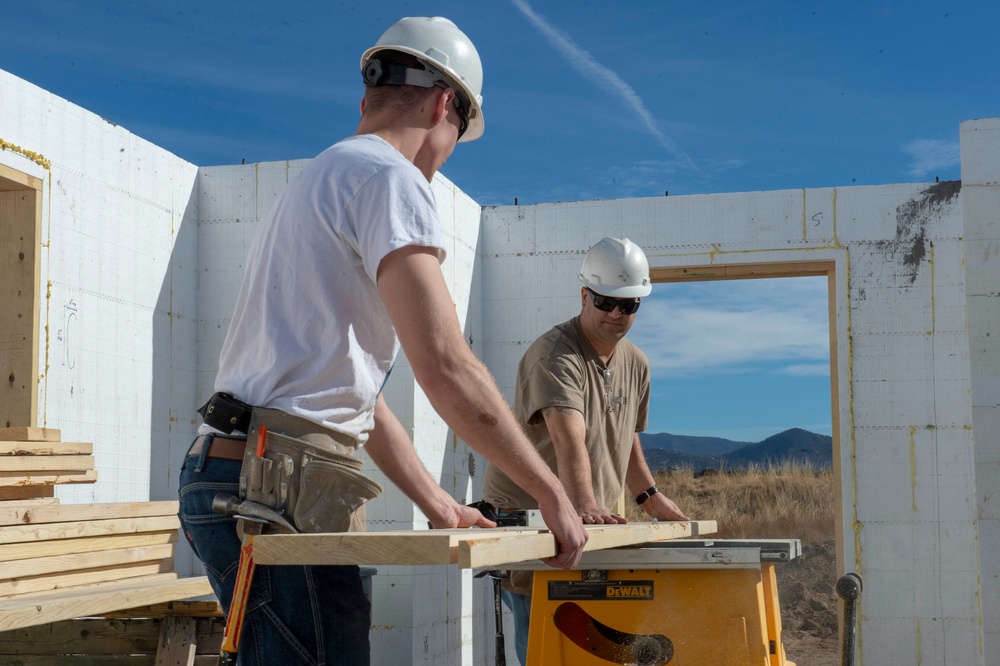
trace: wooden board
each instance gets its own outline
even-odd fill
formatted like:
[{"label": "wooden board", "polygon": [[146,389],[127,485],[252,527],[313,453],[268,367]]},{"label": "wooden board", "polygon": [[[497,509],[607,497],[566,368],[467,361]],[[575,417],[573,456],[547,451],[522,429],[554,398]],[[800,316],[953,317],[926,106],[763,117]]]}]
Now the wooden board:
[{"label": "wooden board", "polygon": [[94,457],[89,455],[0,455],[0,472],[18,472],[85,471],[94,469]]},{"label": "wooden board", "polygon": [[14,509],[24,509],[35,508],[43,506],[54,506],[59,505],[59,499],[54,497],[43,497],[39,498],[30,498],[20,499],[0,500],[0,512],[5,512]]},{"label": "wooden board", "polygon": [[8,508],[0,507],[0,525],[20,525],[82,521],[87,520],[146,517],[159,516],[177,516],[180,504],[176,501],[158,501],[154,502],[80,504],[48,506],[12,506]]},{"label": "wooden board", "polygon": [[8,526],[0,530],[0,544],[6,544],[64,539],[92,536],[104,536],[179,529],[179,519],[175,516],[154,516],[152,517],[129,518],[102,520],[85,520],[74,522]]},{"label": "wooden board", "polygon": [[153,605],[143,606],[105,613],[103,617],[114,618],[155,618],[175,616],[182,617],[194,617],[217,618],[223,617],[223,612],[220,603],[216,600],[209,601],[174,601]]},{"label": "wooden board", "polygon": [[58,484],[85,483],[93,483],[97,481],[97,471],[92,469],[84,471],[68,471],[62,470],[32,474],[25,474],[21,472],[0,472],[0,486],[40,486]]},{"label": "wooden board", "polygon": [[54,496],[54,487],[51,483],[46,485],[11,486],[5,487],[0,487],[0,501],[9,502],[24,499],[51,498]]},{"label": "wooden board", "polygon": [[28,541],[17,543],[0,545],[0,562],[76,553],[93,552],[122,548],[137,547],[177,542],[178,532],[175,527],[169,530],[107,536],[94,536],[43,541]]},{"label": "wooden board", "polygon": [[176,574],[162,574],[145,580],[131,581],[119,581],[86,587],[22,595],[0,599],[0,631],[79,617],[91,616],[144,604],[151,604],[214,594],[206,577],[178,578]]},{"label": "wooden board", "polygon": [[[548,532],[540,532],[525,539],[515,535],[492,536],[485,534],[477,538],[468,539],[459,544],[459,567],[464,568],[485,568],[496,567],[507,563],[533,559],[543,559],[557,555],[558,547],[554,536]],[[716,532],[716,521],[679,522],[631,523],[620,525],[604,525],[586,526],[589,538],[584,551],[592,551],[651,542],[677,539]]]},{"label": "wooden board", "polygon": [[93,453],[93,444],[84,442],[65,442],[31,441],[0,440],[0,455],[35,455],[46,456],[69,455],[89,455]]},{"label": "wooden board", "polygon": [[457,562],[459,541],[469,530],[435,530],[418,532],[404,531],[340,533],[270,535],[257,536],[254,541],[254,561],[259,564],[446,564]]},{"label": "wooden board", "polygon": [[[495,567],[504,563],[550,557],[556,554],[556,538],[545,529],[508,528],[491,530],[471,529],[350,533],[263,535],[254,540],[254,560],[259,564],[325,564],[396,565],[457,564],[463,568]],[[586,526],[590,538],[585,551],[713,533],[717,528],[715,521],[691,521],[687,522],[639,523],[603,526]]]},{"label": "wooden board", "polygon": [[164,619],[161,628],[161,636],[154,666],[193,665],[197,650],[197,637],[196,622],[194,618],[169,617]]},{"label": "wooden board", "polygon": [[52,575],[35,576],[8,580],[0,580],[0,599],[6,597],[23,596],[28,593],[33,593],[50,590],[66,590],[88,585],[133,578],[142,578],[173,572],[173,560],[158,560],[150,562],[135,562],[114,566],[110,566]]},{"label": "wooden board", "polygon": [[[38,422],[37,417],[39,342],[39,316],[42,297],[40,274],[42,239],[42,194],[40,189],[23,189],[23,185],[16,191],[0,191],[0,245],[3,249],[3,258],[0,262],[0,330],[2,334],[4,351],[0,355],[0,375],[3,381],[3,397],[0,401],[0,425],[7,427],[28,426]],[[13,182],[24,182],[4,178],[6,186]],[[2,174],[12,173],[12,169],[4,167]]]},{"label": "wooden board", "polygon": [[169,559],[173,558],[174,548],[172,543],[163,544],[49,556],[0,562],[0,580],[52,574],[84,569],[88,569],[153,560]]},{"label": "wooden board", "polygon": [[61,438],[61,430],[52,428],[26,427],[5,427],[0,429],[0,440],[34,441],[35,442],[58,442]]}]

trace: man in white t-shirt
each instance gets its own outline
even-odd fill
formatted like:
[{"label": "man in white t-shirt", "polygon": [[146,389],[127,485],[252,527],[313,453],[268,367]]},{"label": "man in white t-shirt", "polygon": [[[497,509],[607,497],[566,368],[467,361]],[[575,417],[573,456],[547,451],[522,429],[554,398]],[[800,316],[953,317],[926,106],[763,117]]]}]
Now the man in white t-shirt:
[{"label": "man in white t-shirt", "polygon": [[[341,529],[363,529],[363,500],[379,490],[356,471],[354,452],[362,446],[387,477],[418,505],[435,528],[493,526],[477,510],[459,504],[432,479],[418,459],[408,435],[380,393],[400,346],[405,352],[415,378],[453,431],[513,478],[535,498],[561,549],[549,564],[570,569],[578,561],[588,535],[560,483],[523,434],[489,372],[473,354],[462,334],[440,267],[445,252],[430,181],[458,143],[482,136],[482,67],[475,46],[449,19],[437,18],[402,18],[361,56],[366,89],[358,132],[321,153],[283,190],[253,240],[240,293],[222,351],[213,399],[202,410],[206,420],[186,459],[180,478],[181,519],[185,534],[203,563],[224,608],[229,608],[240,547],[232,518],[212,512],[214,494],[253,495],[254,476],[242,466],[267,433],[265,452],[273,446],[310,447],[308,457],[326,458],[351,485],[347,490],[325,476],[323,487],[270,488],[276,507],[287,508],[296,526],[307,531],[330,521],[303,505],[303,496],[322,509],[332,496],[345,508]],[[257,567],[239,648],[241,664],[368,664],[370,612],[357,567]]]}]

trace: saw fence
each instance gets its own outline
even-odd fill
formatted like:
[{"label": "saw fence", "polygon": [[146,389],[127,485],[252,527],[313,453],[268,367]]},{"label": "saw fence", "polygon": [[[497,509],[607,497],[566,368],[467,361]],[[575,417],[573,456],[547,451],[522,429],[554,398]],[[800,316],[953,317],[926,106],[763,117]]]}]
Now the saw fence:
[{"label": "saw fence", "polygon": [[[214,601],[209,614],[200,605],[187,607],[175,601],[213,594],[206,577],[181,578],[173,571],[174,546],[178,538],[177,501],[63,505],[53,496],[56,483],[94,483],[97,477],[90,443],[61,442],[58,430],[35,428],[0,428],[0,633],[0,662],[23,664],[58,663],[53,653],[39,654],[40,649],[80,650],[52,639],[57,635],[93,636],[92,643],[111,633],[94,626],[103,620],[89,620],[87,629],[71,621],[65,628],[52,624],[85,617],[93,617],[140,607],[134,614],[159,619],[156,644],[177,647],[197,628],[193,615],[221,616]],[[184,620],[163,618],[183,612],[191,614]],[[136,653],[136,645],[123,647],[122,654]],[[50,637],[43,641],[36,640],[39,632]],[[121,617],[111,623],[120,625],[128,621]],[[193,634],[186,649],[195,643]],[[169,663],[195,663],[187,660]]]}]

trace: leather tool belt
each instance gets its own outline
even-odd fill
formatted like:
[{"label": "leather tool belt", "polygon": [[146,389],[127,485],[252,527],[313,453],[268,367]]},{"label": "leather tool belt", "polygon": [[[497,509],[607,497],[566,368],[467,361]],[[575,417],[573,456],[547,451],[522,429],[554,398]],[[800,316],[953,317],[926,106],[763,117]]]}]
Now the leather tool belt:
[{"label": "leather tool belt", "polygon": [[[245,428],[248,436],[239,479],[239,497],[281,511],[302,533],[365,531],[365,503],[382,493],[382,487],[360,472],[364,462],[353,455],[358,443],[349,436],[331,431],[314,423],[278,410],[254,407],[249,409],[249,418]],[[265,448],[263,457],[256,456],[257,444],[261,424],[266,426]],[[241,419],[241,414],[227,407],[223,411],[225,420]],[[272,533],[288,532],[279,526],[271,525],[267,530]],[[231,396],[225,396],[215,404],[232,400]],[[211,399],[204,409],[207,413],[212,403]],[[206,416],[206,424],[216,428]]]}]

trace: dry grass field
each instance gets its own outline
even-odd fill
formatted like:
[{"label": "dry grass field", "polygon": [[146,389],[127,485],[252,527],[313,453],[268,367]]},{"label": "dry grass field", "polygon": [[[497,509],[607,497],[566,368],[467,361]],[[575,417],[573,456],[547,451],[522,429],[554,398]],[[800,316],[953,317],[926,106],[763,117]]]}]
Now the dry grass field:
[{"label": "dry grass field", "polygon": [[[693,518],[715,520],[718,524],[717,538],[799,538],[803,546],[803,556],[776,567],[783,628],[783,641],[788,659],[800,666],[835,666],[840,665],[838,627],[838,601],[834,588],[836,582],[834,534],[834,479],[832,470],[816,470],[809,467],[786,466],[697,476],[689,469],[656,473],[657,486]],[[638,506],[627,505],[626,518],[641,521],[648,519]]]}]

